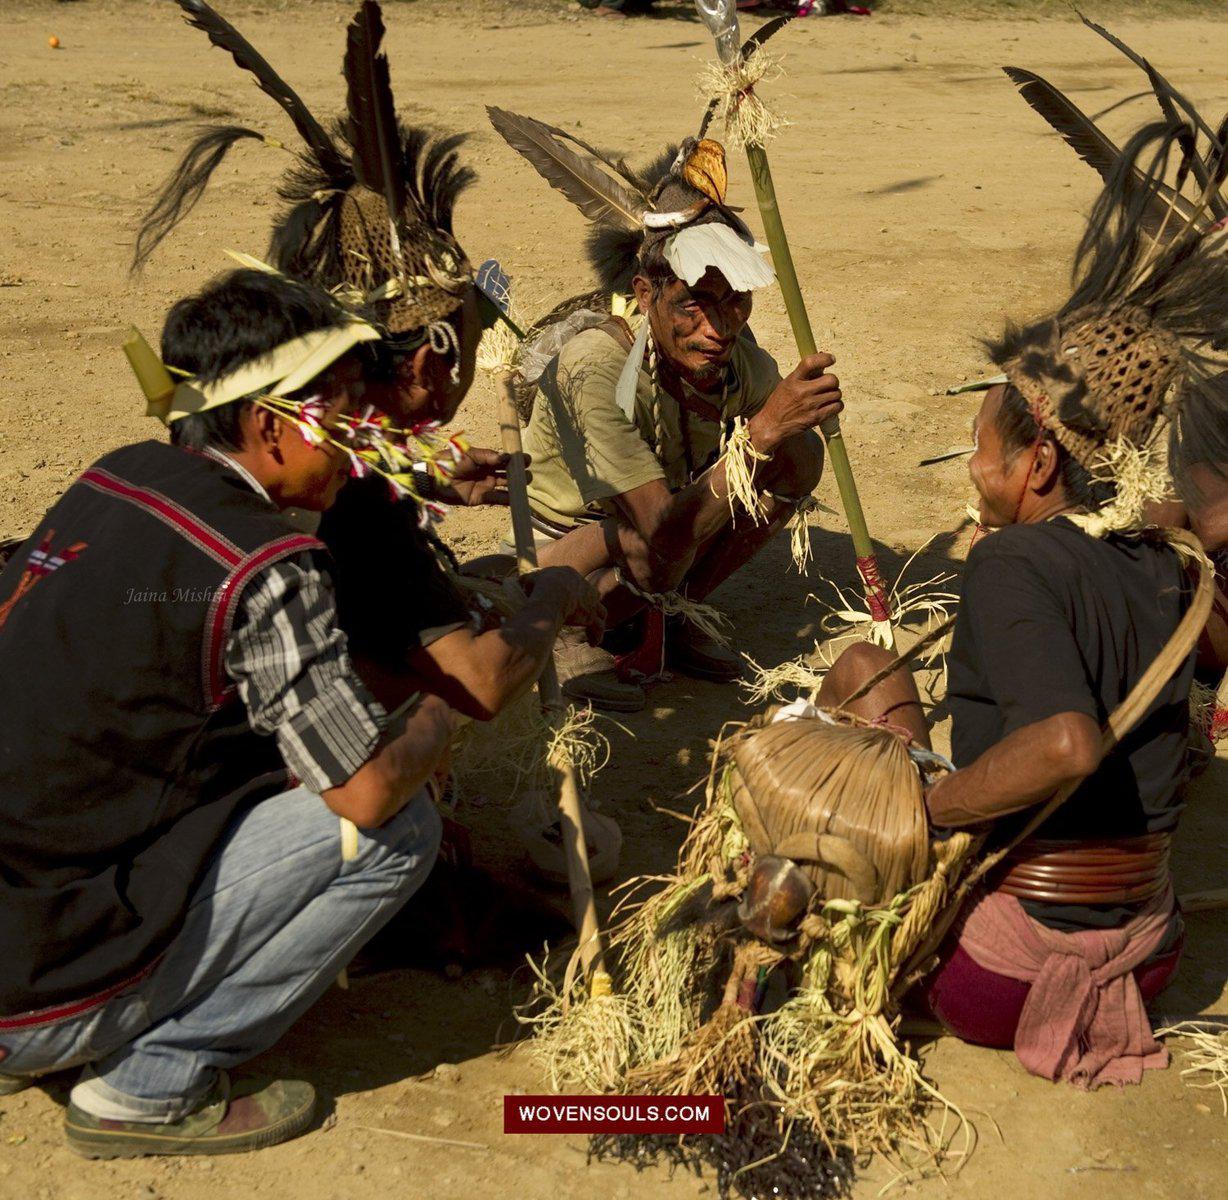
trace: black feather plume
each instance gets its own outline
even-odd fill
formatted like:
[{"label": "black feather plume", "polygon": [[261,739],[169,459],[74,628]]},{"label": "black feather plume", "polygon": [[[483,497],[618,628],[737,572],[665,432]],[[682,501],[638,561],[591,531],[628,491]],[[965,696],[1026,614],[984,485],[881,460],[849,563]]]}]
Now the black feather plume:
[{"label": "black feather plume", "polygon": [[425,220],[436,229],[449,235],[454,234],[453,221],[455,205],[459,197],[477,178],[473,170],[460,164],[459,149],[467,139],[463,134],[440,135],[422,128],[400,125],[398,129],[399,145],[398,176],[409,193],[409,197]]},{"label": "black feather plume", "polygon": [[[590,220],[624,225],[629,231],[639,232],[646,198],[633,180],[628,177],[622,164],[615,165],[586,145],[535,119],[489,106],[487,112],[493,126],[508,143],[523,156],[550,185],[563,193]],[[582,156],[565,143],[565,139],[581,146],[590,156]]]},{"label": "black feather plume", "polygon": [[385,31],[380,5],[373,0],[364,0],[348,28],[343,72],[347,82],[347,101],[346,136],[352,151],[354,172],[359,183],[385,197],[392,220],[399,220],[405,208],[406,190],[399,168],[400,141],[387,57],[380,50]]},{"label": "black feather plume", "polygon": [[214,172],[237,142],[249,139],[262,140],[263,135],[246,127],[225,126],[216,128],[206,128],[189,146],[180,162],[157,196],[139,228],[136,241],[132,270],[140,270],[158,245],[192,209],[201,196]]},{"label": "black feather plume", "polygon": [[[1121,159],[1122,151],[1106,134],[1063,93],[1047,80],[1031,71],[1009,66],[1002,69],[1017,87],[1022,97],[1107,184],[1112,179]],[[1195,207],[1160,180],[1153,180],[1148,188],[1138,193],[1149,205],[1150,213],[1145,230],[1154,236],[1165,223],[1171,207],[1176,206],[1177,212],[1183,219],[1190,219]]]},{"label": "black feather plume", "polygon": [[637,177],[642,183],[647,194],[651,194],[663,183],[670,173],[680,151],[680,144],[672,143],[667,146],[636,172]]},{"label": "black feather plume", "polygon": [[327,171],[338,168],[339,153],[332,140],[301,99],[244,37],[204,0],[176,0],[190,25],[204,32],[214,45],[230,53],[239,67],[251,73],[262,90],[276,101],[286,112],[311,151]]},{"label": "black feather plume", "polygon": [[1160,104],[1166,120],[1171,121],[1169,104],[1174,102],[1184,110],[1188,118],[1209,138],[1215,138],[1214,131],[1202,117],[1195,106],[1152,66],[1150,62],[1109,31],[1079,12],[1079,16],[1084,25],[1106,40],[1132,62],[1146,73]]},{"label": "black feather plume", "polygon": [[[631,292],[631,281],[638,268],[638,257],[644,238],[643,228],[631,230],[620,223],[598,221],[591,226],[586,235],[586,254],[603,292],[625,294]],[[641,169],[631,171],[631,176],[642,195],[650,195],[666,179],[679,152],[679,146],[675,144],[667,147]]]},{"label": "black feather plume", "polygon": [[[999,366],[1028,353],[1043,353],[1049,329],[1082,311],[1142,309],[1154,324],[1181,340],[1185,362],[1184,387],[1191,387],[1221,369],[1214,356],[1228,351],[1228,309],[1222,299],[1228,292],[1228,254],[1222,250],[1222,240],[1212,235],[1184,209],[1174,207],[1165,235],[1159,246],[1154,239],[1155,195],[1162,180],[1188,172],[1190,126],[1156,122],[1137,131],[1121,149],[1118,161],[1092,211],[1076,256],[1071,296],[1056,314],[1028,327],[1009,326],[1003,337],[989,344],[991,356]],[[1077,414],[1063,412],[1062,418],[1073,424]]]},{"label": "black feather plume", "polygon": [[619,225],[593,224],[587,230],[585,243],[586,255],[604,292],[627,294],[631,291],[631,282],[636,272],[638,255],[644,236]]},{"label": "black feather plume", "polygon": [[[1214,167],[1209,164],[1220,156],[1222,144],[1217,135],[1195,106],[1162,75],[1147,58],[1135,51],[1118,37],[1080,13],[1080,17],[1084,24],[1110,43],[1146,74],[1165,120],[1171,125],[1191,123],[1192,127],[1188,142],[1192,148],[1196,130],[1200,131],[1212,142],[1207,162],[1191,149],[1188,158],[1188,164],[1203,191],[1208,197],[1208,204],[1215,219],[1221,219],[1228,214],[1228,204],[1218,195],[1218,190],[1212,183]],[[1185,116],[1176,113],[1179,106]]]},{"label": "black feather plume", "polygon": [[1208,483],[1221,489],[1228,485],[1228,372],[1218,372],[1190,380],[1170,428],[1169,461],[1178,495],[1194,510],[1215,497],[1208,489]]},{"label": "black feather plume", "polygon": [[741,48],[742,59],[746,59],[759,49],[772,37],[794,19],[795,13],[781,14],[764,23],[756,32],[746,39]]},{"label": "black feather plume", "polygon": [[[344,277],[339,248],[340,203],[346,189],[358,181],[347,157],[345,172],[338,176],[326,175],[310,155],[302,155],[294,168],[283,176],[277,192],[287,206],[275,224],[269,250],[269,262],[289,275],[313,279],[328,288],[337,285]],[[397,175],[422,217],[441,232],[452,235],[454,209],[459,197],[475,178],[473,171],[459,163],[458,150],[465,140],[463,135],[437,136],[426,130],[402,125],[398,127]],[[346,123],[341,120],[333,132],[344,144]]]}]

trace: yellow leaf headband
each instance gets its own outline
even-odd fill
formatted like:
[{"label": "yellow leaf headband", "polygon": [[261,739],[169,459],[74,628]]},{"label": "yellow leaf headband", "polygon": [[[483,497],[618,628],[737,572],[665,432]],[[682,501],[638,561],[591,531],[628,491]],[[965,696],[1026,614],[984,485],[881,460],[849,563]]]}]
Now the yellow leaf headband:
[{"label": "yellow leaf headband", "polygon": [[122,348],[147,399],[147,413],[168,425],[180,418],[230,403],[257,392],[281,398],[306,385],[357,345],[381,339],[381,333],[369,323],[354,318],[341,325],[316,330],[291,340],[209,384],[190,377],[176,383],[170,371],[138,330],[131,328]]}]

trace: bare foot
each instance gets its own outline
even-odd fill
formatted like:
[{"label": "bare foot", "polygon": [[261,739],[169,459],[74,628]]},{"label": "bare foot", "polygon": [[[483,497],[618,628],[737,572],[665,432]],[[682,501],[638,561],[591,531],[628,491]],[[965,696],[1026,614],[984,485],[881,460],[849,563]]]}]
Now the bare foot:
[{"label": "bare foot", "polygon": [[619,19],[626,19],[627,14],[619,10],[611,8],[605,5],[601,5],[592,10],[595,15],[609,17]]}]

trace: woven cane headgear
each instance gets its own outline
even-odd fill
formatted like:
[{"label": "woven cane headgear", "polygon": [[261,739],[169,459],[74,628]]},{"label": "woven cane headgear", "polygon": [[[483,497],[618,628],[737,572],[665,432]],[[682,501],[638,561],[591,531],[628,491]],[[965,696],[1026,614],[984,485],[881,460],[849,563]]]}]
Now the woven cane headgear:
[{"label": "woven cane headgear", "polygon": [[1183,367],[1180,339],[1154,325],[1148,312],[1134,305],[1116,309],[1082,309],[1041,329],[1005,367],[1006,376],[1030,404],[1037,419],[1080,464],[1093,471],[1105,445],[1122,437],[1140,446],[1148,441],[1163,413],[1170,388]]},{"label": "woven cane headgear", "polygon": [[[392,241],[392,226],[385,197],[358,183],[344,193],[339,205],[338,240],[342,281],[370,301],[376,319],[394,336],[426,327],[454,313],[461,306],[473,276],[470,264],[453,238],[411,213],[399,221],[399,255]],[[390,299],[371,299],[389,291],[394,293]]]},{"label": "woven cane headgear", "polygon": [[[1186,126],[1160,123],[1144,127],[1130,139],[1094,208],[1077,254],[1072,295],[1057,313],[1027,327],[1009,326],[1003,338],[989,347],[1010,382],[1030,404],[1037,420],[1077,462],[1094,473],[1104,466],[1106,448],[1128,444],[1143,450],[1182,398],[1213,367],[1214,356],[1228,350],[1228,254],[1224,253],[1224,238],[1200,225],[1202,210],[1165,183],[1167,177],[1183,180],[1191,145]],[[1179,152],[1182,159],[1172,171],[1170,158]]]},{"label": "woven cane headgear", "polygon": [[[395,336],[425,328],[458,310],[473,273],[452,232],[452,212],[458,195],[473,181],[473,173],[458,162],[459,136],[435,136],[397,120],[391,89],[389,63],[381,48],[384,30],[379,4],[364,0],[348,28],[344,72],[348,84],[347,114],[327,128],[315,119],[300,98],[243,36],[203,0],[177,0],[191,25],[205,32],[213,44],[227,51],[290,116],[304,142],[297,164],[284,175],[277,191],[287,205],[274,227],[268,259],[277,270],[343,294],[348,303],[371,304],[377,317]],[[137,266],[194,206],[230,147],[245,138],[274,143],[249,128],[225,127],[204,132],[189,148],[144,221],[137,241]]]},{"label": "woven cane headgear", "polygon": [[[521,115],[488,106],[488,113],[495,129],[553,187],[562,192],[593,223],[588,236],[588,255],[603,291],[626,294],[631,290],[631,282],[649,252],[661,245],[673,271],[691,283],[708,267],[720,270],[738,291],[765,286],[775,279],[747,226],[725,202],[727,179],[723,146],[713,140],[690,138],[671,148],[638,173],[565,131]],[[696,230],[708,230],[703,236],[693,236]]]}]

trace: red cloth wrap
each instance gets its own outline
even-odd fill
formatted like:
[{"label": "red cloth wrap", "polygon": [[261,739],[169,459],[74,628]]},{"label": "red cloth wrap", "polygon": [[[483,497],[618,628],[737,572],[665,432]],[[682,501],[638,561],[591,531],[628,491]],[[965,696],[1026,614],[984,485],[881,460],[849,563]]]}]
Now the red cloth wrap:
[{"label": "red cloth wrap", "polygon": [[665,671],[665,621],[660,609],[650,608],[645,611],[644,636],[639,646],[625,654],[616,657],[615,668],[618,678],[624,682],[653,681],[661,678]]},{"label": "red cloth wrap", "polygon": [[740,982],[737,998],[737,1005],[748,1012],[753,1010],[755,993],[757,989],[757,983],[753,975]]},{"label": "red cloth wrap", "polygon": [[1028,1072],[1052,1080],[1065,1080],[1085,1089],[1105,1084],[1139,1083],[1145,1070],[1167,1067],[1168,1053],[1154,1037],[1134,972],[1168,939],[1179,919],[1171,886],[1117,929],[1087,929],[1072,933],[1056,931],[1031,918],[1017,899],[999,892],[985,893],[972,905],[959,933],[959,946],[984,970],[1031,984],[1015,1035],[1014,1049]]},{"label": "red cloth wrap", "polygon": [[856,566],[864,584],[865,596],[871,617],[875,622],[888,622],[891,618],[891,610],[889,596],[879,572],[876,555],[855,558]]}]

